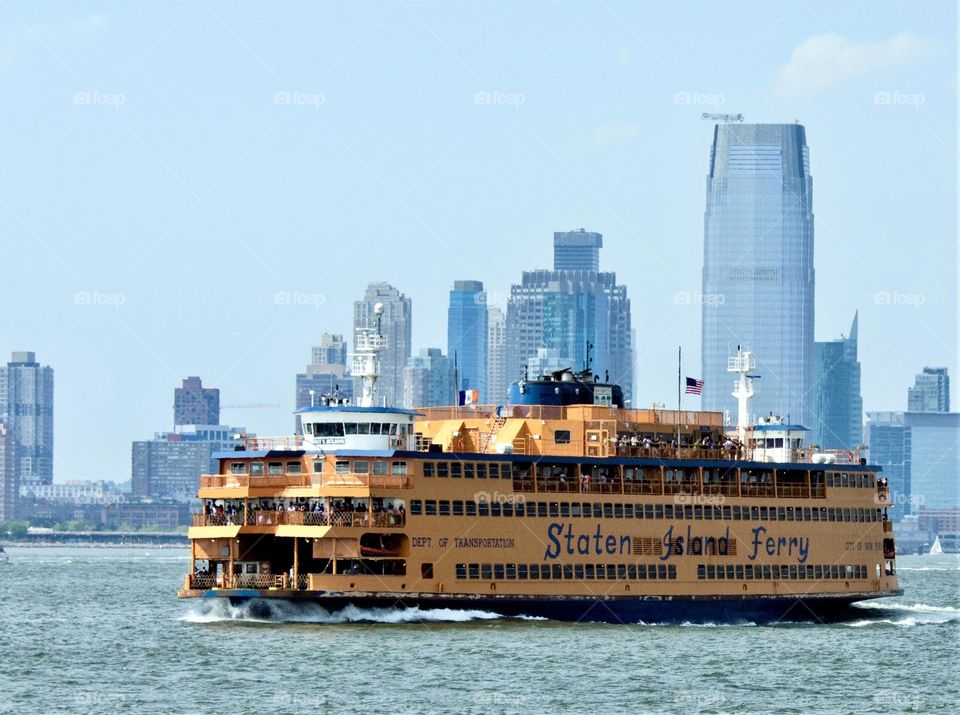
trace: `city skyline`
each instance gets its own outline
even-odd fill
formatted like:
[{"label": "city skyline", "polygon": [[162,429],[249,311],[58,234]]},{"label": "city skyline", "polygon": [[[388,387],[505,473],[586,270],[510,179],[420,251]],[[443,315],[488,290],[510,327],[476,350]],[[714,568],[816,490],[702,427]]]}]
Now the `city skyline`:
[{"label": "city skyline", "polygon": [[[636,334],[635,405],[673,401],[676,346],[683,344],[686,373],[698,372],[704,162],[713,128],[700,112],[744,112],[748,122],[802,122],[815,155],[817,234],[817,340],[839,336],[859,308],[864,409],[896,409],[922,365],[944,365],[957,375],[956,266],[955,7],[937,4],[921,17],[894,3],[882,3],[869,29],[861,26],[862,5],[778,8],[755,2],[736,14],[736,29],[760,39],[750,47],[732,47],[717,33],[735,20],[721,13],[680,13],[611,3],[589,11],[559,5],[547,20],[533,8],[521,9],[507,29],[489,19],[409,8],[394,12],[388,33],[377,22],[380,12],[336,10],[329,25],[308,9],[303,24],[338,28],[339,37],[292,38],[257,32],[257,20],[222,7],[219,20],[195,11],[183,26],[174,7],[118,7],[94,16],[78,6],[47,12],[18,2],[8,24],[21,40],[2,62],[9,100],[3,122],[18,139],[0,172],[4,196],[0,212],[14,270],[5,281],[7,351],[29,347],[57,370],[56,479],[126,477],[130,442],[169,424],[169,386],[199,374],[238,401],[283,405],[251,415],[223,409],[225,422],[245,422],[264,434],[289,432],[293,402],[290,377],[303,369],[303,352],[321,331],[352,334],[351,305],[369,281],[388,281],[412,300],[415,314],[411,348],[446,345],[444,306],[454,278],[483,280],[491,305],[505,307],[508,288],[522,269],[550,266],[550,234],[582,226],[604,234],[604,263],[631,292]],[[590,50],[573,57],[552,41],[572,27]],[[122,415],[113,395],[138,394],[138,410]],[[216,69],[199,60],[199,45],[224,57]],[[502,53],[475,38],[506,32]],[[425,52],[435,72],[428,78],[417,71]],[[169,117],[189,117],[189,132]]]}]

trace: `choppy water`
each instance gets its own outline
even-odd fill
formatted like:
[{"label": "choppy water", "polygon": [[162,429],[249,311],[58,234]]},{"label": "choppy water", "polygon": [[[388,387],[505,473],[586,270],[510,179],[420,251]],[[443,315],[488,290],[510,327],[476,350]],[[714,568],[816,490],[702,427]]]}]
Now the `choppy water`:
[{"label": "choppy water", "polygon": [[856,618],[841,624],[627,626],[559,623],[533,619],[504,619],[482,611],[410,611],[349,609],[331,614],[319,607],[274,603],[268,611],[219,603],[179,602],[174,595],[188,564],[186,550],[9,548],[10,564],[0,564],[0,712],[290,713],[415,712],[738,712],[957,712],[960,708],[960,556],[904,557],[899,560],[904,597],[865,604]]}]

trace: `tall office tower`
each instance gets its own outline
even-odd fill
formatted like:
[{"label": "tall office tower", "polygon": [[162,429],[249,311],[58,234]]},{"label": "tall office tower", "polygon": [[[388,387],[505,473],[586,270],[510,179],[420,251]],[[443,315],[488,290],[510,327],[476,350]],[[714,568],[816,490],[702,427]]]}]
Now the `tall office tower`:
[{"label": "tall office tower", "polygon": [[862,421],[861,370],[857,354],[858,317],[855,313],[849,335],[836,340],[815,343],[815,394],[811,438],[812,442],[824,449],[853,449],[862,443]]},{"label": "tall office tower", "polygon": [[488,390],[487,401],[495,405],[506,404],[509,387],[506,370],[506,319],[502,309],[491,305],[488,309],[488,356],[487,361],[488,371],[487,386]]},{"label": "tall office tower", "polygon": [[882,467],[881,476],[888,480],[893,506],[890,517],[894,521],[900,521],[906,515],[911,513],[909,506],[911,502],[911,444],[910,428],[906,423],[903,412],[887,412],[867,412],[866,439],[868,446],[869,463]]},{"label": "tall office tower", "polygon": [[16,518],[17,503],[19,495],[18,473],[16,467],[16,445],[12,430],[8,429],[4,423],[0,421],[0,522],[10,521]]},{"label": "tall office tower", "polygon": [[[295,395],[295,410],[318,405],[322,396],[335,394],[342,399],[353,399],[353,382],[346,364],[347,355],[346,344],[342,335],[324,333],[318,346],[311,348],[311,363],[306,366],[305,372],[296,374]],[[301,433],[301,421],[299,415],[295,415],[295,432]]]},{"label": "tall office tower", "polygon": [[[354,328],[372,327],[376,324],[375,307],[378,303],[384,307],[380,319],[381,333],[386,337],[387,347],[379,353],[380,375],[377,385],[377,399],[379,404],[400,405],[404,397],[403,374],[407,361],[411,354],[412,336],[412,301],[396,288],[385,282],[375,282],[368,285],[363,299],[354,302]],[[359,386],[354,384],[354,394],[359,394]],[[354,346],[356,347],[356,329],[354,335]]]},{"label": "tall office tower", "polygon": [[922,373],[916,376],[914,386],[908,388],[908,412],[949,412],[949,375],[946,367],[937,368],[925,367]]},{"label": "tall office tower", "polygon": [[204,388],[200,377],[192,376],[183,380],[181,388],[175,388],[174,407],[174,426],[191,425],[214,425],[219,424],[220,416],[220,400],[219,389],[213,388]]},{"label": "tall office tower", "polygon": [[458,390],[475,389],[479,391],[479,401],[484,404],[488,399],[487,373],[488,349],[488,323],[487,298],[482,282],[470,280],[455,281],[449,297],[448,322],[448,357],[454,361],[457,373]]},{"label": "tall office tower", "polygon": [[408,408],[451,405],[457,403],[455,399],[456,385],[453,361],[438,348],[420,349],[418,355],[408,359],[403,378],[404,386],[404,398],[403,405]]},{"label": "tall office tower", "polygon": [[609,374],[610,380],[621,385],[626,399],[631,399],[633,383],[633,369],[630,303],[625,286],[616,284],[616,273],[581,269],[565,270],[555,267],[553,271],[541,270],[523,272],[520,284],[512,286],[507,311],[506,328],[507,350],[507,383],[523,378],[528,359],[537,356],[540,347],[555,350],[560,360],[573,369],[581,370],[585,366],[587,342],[591,345],[592,368],[603,379]]},{"label": "tall office tower", "polygon": [[738,407],[731,393],[733,380],[726,370],[728,358],[741,346],[750,350],[758,362],[756,392],[750,404],[754,417],[773,413],[809,425],[812,416],[814,331],[814,219],[812,211],[812,184],[804,127],[799,124],[716,124],[706,187],[702,289],[702,342],[703,410],[725,411],[735,419]]},{"label": "tall office tower", "polygon": [[583,270],[599,272],[599,250],[602,246],[602,235],[594,232],[587,232],[582,228],[576,231],[560,232],[554,232],[554,270]]},{"label": "tall office tower", "polygon": [[16,469],[18,483],[20,487],[53,484],[53,431],[54,373],[52,368],[38,364],[34,352],[13,352],[11,360],[4,369],[3,383],[6,396],[4,410],[8,430],[12,431],[16,449]]},{"label": "tall office tower", "polygon": [[347,362],[347,344],[342,334],[323,333],[319,345],[313,346],[311,350],[311,365],[321,368],[326,366],[330,366],[330,372],[344,374]]}]

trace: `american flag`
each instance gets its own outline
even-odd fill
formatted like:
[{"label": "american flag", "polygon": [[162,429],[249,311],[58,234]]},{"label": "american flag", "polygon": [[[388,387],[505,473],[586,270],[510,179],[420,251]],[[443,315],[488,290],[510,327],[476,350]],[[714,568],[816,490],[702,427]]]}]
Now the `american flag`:
[{"label": "american flag", "polygon": [[686,378],[686,384],[685,393],[690,394],[701,395],[704,383],[703,380],[687,377]]}]

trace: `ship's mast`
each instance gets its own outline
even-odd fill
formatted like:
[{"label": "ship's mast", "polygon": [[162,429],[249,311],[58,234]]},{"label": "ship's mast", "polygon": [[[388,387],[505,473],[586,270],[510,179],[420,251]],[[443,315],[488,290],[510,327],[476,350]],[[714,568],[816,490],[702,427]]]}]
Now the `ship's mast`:
[{"label": "ship's mast", "polygon": [[732,394],[738,401],[738,417],[737,421],[738,439],[741,444],[745,444],[748,424],[748,401],[754,395],[753,376],[748,373],[756,369],[756,362],[749,351],[743,351],[738,345],[737,356],[728,358],[727,372],[738,374]]},{"label": "ship's mast", "polygon": [[374,328],[369,326],[356,329],[356,339],[355,352],[352,358],[352,375],[361,379],[362,386],[359,407],[374,407],[376,400],[376,385],[379,375],[379,354],[386,346],[386,338],[381,335],[381,320],[383,312],[383,306],[380,302],[374,306],[375,322]]}]

